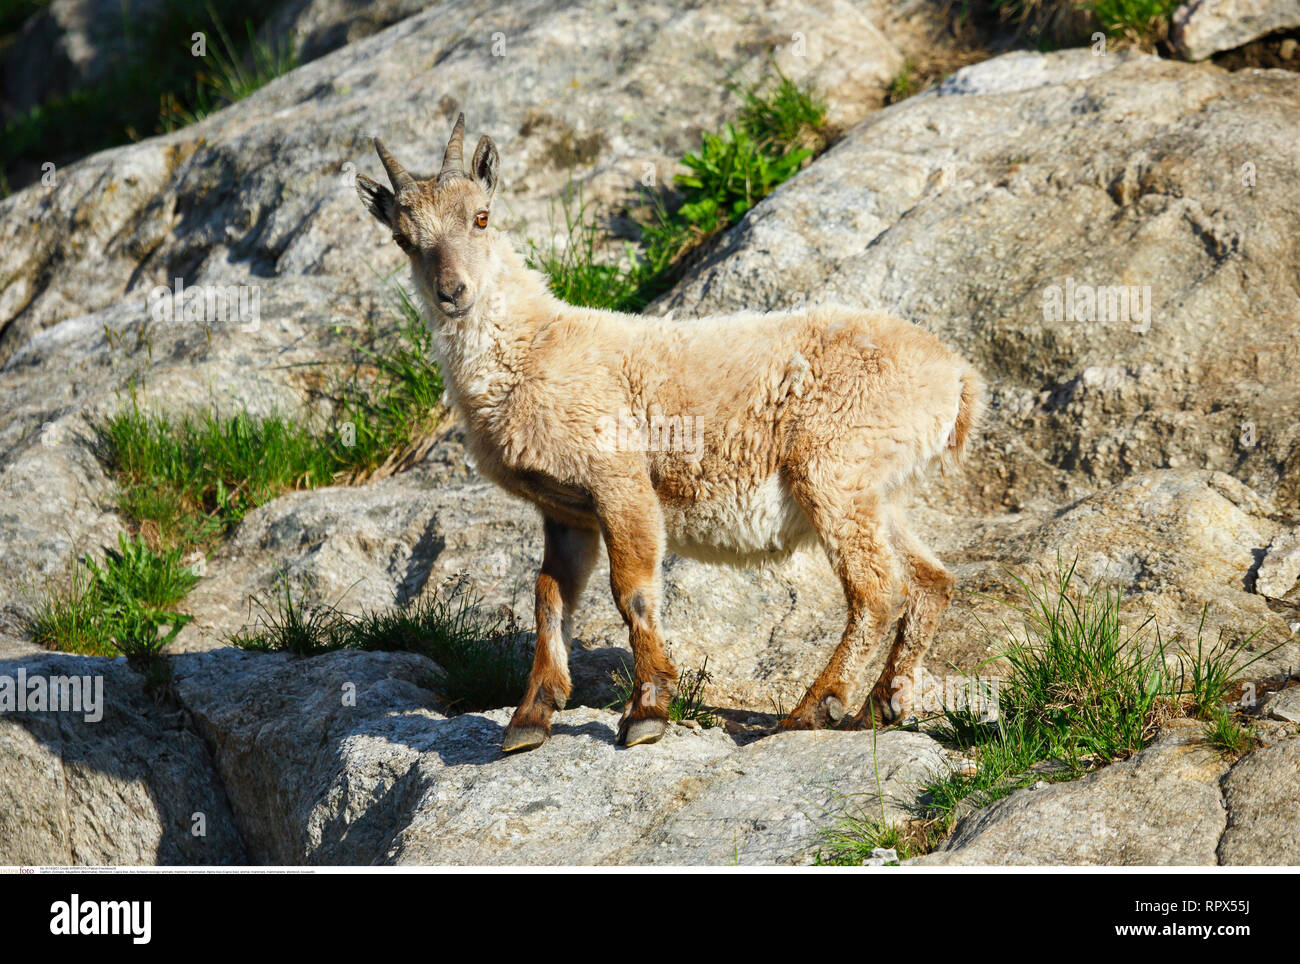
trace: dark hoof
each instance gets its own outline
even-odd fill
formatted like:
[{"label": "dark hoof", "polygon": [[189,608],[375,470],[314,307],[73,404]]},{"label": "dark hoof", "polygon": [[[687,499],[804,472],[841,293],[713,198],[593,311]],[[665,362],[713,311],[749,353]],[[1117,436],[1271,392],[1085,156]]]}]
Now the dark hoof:
[{"label": "dark hoof", "polygon": [[516,727],[512,726],[507,729],[503,739],[502,749],[504,753],[532,750],[542,745],[547,739],[549,734],[545,728],[540,726],[524,726]]},{"label": "dark hoof", "polygon": [[666,732],[667,726],[667,721],[660,718],[634,718],[623,722],[620,726],[616,742],[627,747],[658,742]]}]

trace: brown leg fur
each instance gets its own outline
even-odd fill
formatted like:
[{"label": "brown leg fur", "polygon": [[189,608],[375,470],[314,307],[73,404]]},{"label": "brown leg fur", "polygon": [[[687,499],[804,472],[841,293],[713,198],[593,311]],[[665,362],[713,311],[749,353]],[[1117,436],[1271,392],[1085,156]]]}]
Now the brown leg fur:
[{"label": "brown leg fur", "polygon": [[567,663],[571,637],[572,616],[594,563],[599,545],[599,533],[573,528],[548,519],[544,521],[545,545],[543,563],[536,582],[536,642],[534,662],[525,696],[514,714],[503,739],[503,752],[532,749],[542,744],[549,735],[551,715],[557,709],[563,708],[570,692],[571,684]]},{"label": "brown leg fur", "polygon": [[954,578],[930,552],[907,528],[900,517],[895,517],[895,545],[903,561],[909,591],[906,605],[899,622],[894,644],[881,676],[850,725],[860,729],[899,722],[912,713],[916,696],[913,686],[942,614],[951,600]]},{"label": "brown leg fur", "polygon": [[779,729],[810,729],[836,725],[846,714],[853,690],[892,621],[898,584],[894,554],[886,537],[886,522],[879,498],[863,494],[842,511],[835,511],[797,485],[795,492],[821,538],[832,566],[842,584],[849,616],[843,637],[824,669],[792,712],[779,725]]},{"label": "brown leg fur", "polygon": [[656,742],[666,730],[669,706],[677,681],[677,672],[667,656],[659,629],[660,571],[664,540],[662,510],[647,478],[633,482],[624,482],[616,496],[598,500],[598,509],[609,556],[613,599],[628,628],[634,660],[633,692],[620,721],[616,742],[628,746]]}]

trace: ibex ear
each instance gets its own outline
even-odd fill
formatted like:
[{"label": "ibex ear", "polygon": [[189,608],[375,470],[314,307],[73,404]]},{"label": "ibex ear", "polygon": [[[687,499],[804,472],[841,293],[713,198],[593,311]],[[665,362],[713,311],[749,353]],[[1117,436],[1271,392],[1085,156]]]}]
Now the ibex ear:
[{"label": "ibex ear", "polygon": [[365,175],[359,173],[356,178],[356,184],[357,192],[362,202],[374,217],[386,226],[391,227],[395,199],[392,191]]},{"label": "ibex ear", "polygon": [[471,173],[473,178],[487,195],[490,201],[494,195],[499,179],[498,171],[499,159],[497,148],[491,139],[483,134],[478,142],[471,165]]}]

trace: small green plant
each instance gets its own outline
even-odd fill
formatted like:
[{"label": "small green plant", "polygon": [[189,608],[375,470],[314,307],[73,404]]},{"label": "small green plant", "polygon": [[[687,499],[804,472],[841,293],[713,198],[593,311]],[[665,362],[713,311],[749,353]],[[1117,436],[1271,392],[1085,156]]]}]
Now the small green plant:
[{"label": "small green plant", "polygon": [[1103,587],[1078,595],[1070,588],[1076,570],[1072,564],[1068,570],[1059,568],[1055,580],[1044,579],[1038,588],[1016,578],[1028,603],[1009,606],[1022,620],[1023,628],[1017,631],[1003,621],[1010,643],[1003,656],[1010,666],[1010,676],[1004,688],[1017,714],[1026,718],[1027,731],[1043,734],[1053,755],[1076,767],[1123,758],[1142,748],[1157,725],[1157,709],[1171,701],[1171,678],[1166,668],[1165,648],[1156,628],[1154,646],[1144,645],[1153,622],[1149,616],[1127,633],[1121,625],[1121,592]]},{"label": "small green plant", "polygon": [[529,266],[546,274],[550,281],[553,294],[573,305],[603,307],[626,311],[637,310],[644,305],[639,296],[644,269],[630,250],[624,263],[603,263],[598,258],[599,230],[580,189],[571,185],[560,204],[564,221],[563,232],[557,231],[553,210],[551,239],[545,248],[530,241]]},{"label": "small green plant", "polygon": [[275,413],[257,420],[243,411],[227,417],[213,411],[176,417],[142,411],[133,394],[130,405],[95,427],[102,458],[118,478],[120,507],[136,524],[153,523],[164,546],[188,547],[210,543],[238,523],[249,510],[291,489],[332,483],[335,465],[328,447],[323,446],[304,422]]},{"label": "small green plant", "polygon": [[916,67],[915,63],[909,59],[904,64],[897,75],[892,79],[886,92],[885,103],[894,104],[911,96],[916,93],[916,81],[914,75]]},{"label": "small green plant", "polygon": [[1230,712],[1220,707],[1215,707],[1211,712],[1205,724],[1206,742],[1228,756],[1240,756],[1258,744],[1258,738],[1252,728],[1239,723]]},{"label": "small green plant", "polygon": [[116,655],[109,640],[103,636],[99,612],[93,595],[90,572],[83,566],[78,566],[71,571],[64,584],[50,583],[36,606],[28,629],[34,642],[49,649],[98,656]]},{"label": "small green plant", "polygon": [[380,344],[370,349],[352,341],[353,348],[370,373],[364,379],[356,371],[333,392],[336,409],[335,425],[324,446],[331,454],[334,471],[355,481],[370,478],[403,461],[430,436],[440,417],[443,381],[434,360],[432,335],[419,309],[401,285],[394,285],[391,290],[397,325]]},{"label": "small green plant", "polygon": [[448,705],[467,712],[513,704],[524,694],[531,663],[520,633],[508,617],[483,611],[480,600],[463,581],[401,607],[348,614],[335,603],[308,604],[292,590],[283,573],[275,590],[250,599],[250,613],[255,606],[258,611],[255,623],[231,636],[230,643],[242,649],[260,652],[287,652],[302,658],[342,649],[415,652],[428,657],[437,664],[430,683]]},{"label": "small green plant", "polygon": [[827,103],[810,88],[801,86],[788,78],[773,61],[772,68],[776,86],[769,91],[764,83],[746,86],[733,84],[732,89],[741,97],[742,105],[739,114],[739,126],[758,142],[761,149],[786,155],[799,149],[808,149],[817,154],[826,147]]},{"label": "small green plant", "polygon": [[734,222],[801,168],[813,154],[825,148],[826,104],[814,93],[775,70],[776,84],[732,85],[742,101],[737,121],[726,125],[720,134],[703,133],[699,150],[685,155],[681,162],[689,171],[674,178],[680,202],[672,209],[665,194],[647,192],[639,213],[640,247],[625,246],[625,259],[615,264],[597,257],[601,234],[580,195],[570,190],[563,203],[566,241],[531,247],[529,264],[547,275],[557,296],[573,304],[637,312],[668,288],[687,253]]},{"label": "small green plant", "polygon": [[837,825],[822,832],[822,847],[815,856],[815,864],[822,866],[860,866],[879,849],[895,851],[900,862],[925,852],[928,848],[907,829],[896,824],[879,822],[845,815]]},{"label": "small green plant", "polygon": [[900,861],[920,854],[929,849],[927,837],[919,836],[916,829],[902,826],[889,820],[885,808],[885,799],[877,753],[877,734],[873,719],[872,736],[873,769],[876,786],[875,799],[879,809],[879,816],[849,811],[842,814],[833,826],[820,831],[823,847],[819,848],[815,857],[815,863],[823,866],[858,866],[874,856],[873,852],[881,849],[894,851]]},{"label": "small green plant", "polygon": [[118,549],[106,548],[103,563],[87,557],[82,569],[74,571],[70,584],[65,590],[48,595],[38,607],[31,626],[32,640],[49,648],[100,656],[124,655],[132,659],[151,658],[193,618],[174,609],[199,579],[192,569],[180,564],[180,550],[158,552],[149,548],[141,538],[120,534]]},{"label": "small green plant", "polygon": [[1232,646],[1221,641],[1208,649],[1203,643],[1204,609],[1195,646],[1182,646],[1177,669],[1170,669],[1165,644],[1149,616],[1128,632],[1123,627],[1121,593],[1104,587],[1080,593],[1072,587],[1076,567],[1058,565],[1057,574],[1034,585],[1014,576],[1026,600],[1023,604],[999,601],[1018,617],[1019,628],[1001,621],[1008,642],[1002,656],[1010,670],[998,689],[996,712],[991,719],[964,708],[946,708],[931,735],[970,757],[962,766],[935,775],[922,790],[926,816],[938,836],[950,829],[961,807],[983,806],[1042,779],[1051,782],[1076,778],[1104,764],[1130,756],[1148,744],[1161,722],[1185,713],[1207,721],[1207,740],[1228,752],[1240,753],[1250,746],[1251,737],[1220,704],[1240,673],[1273,650],[1244,658],[1244,648],[1255,634]]},{"label": "small green plant", "polygon": [[1203,608],[1197,632],[1195,654],[1187,647],[1180,647],[1179,662],[1181,675],[1179,689],[1190,701],[1193,714],[1199,718],[1210,720],[1218,712],[1234,684],[1250,666],[1274,652],[1281,644],[1254,655],[1248,659],[1243,659],[1244,649],[1258,635],[1259,629],[1236,646],[1226,642],[1221,631],[1217,644],[1207,649],[1204,643],[1204,627],[1208,612],[1208,604]]},{"label": "small green plant", "polygon": [[[712,681],[712,676],[707,670],[707,656],[701,668],[684,671],[679,677],[676,692],[669,702],[669,721],[674,722],[694,721],[702,728],[708,729],[718,725],[718,720],[714,711],[705,705],[703,699],[706,688]],[[631,700],[635,680],[621,667],[609,674],[617,698],[610,706],[623,706]]]},{"label": "small green plant", "polygon": [[210,64],[197,75],[191,100],[193,107],[187,107],[173,94],[164,94],[162,101],[161,125],[164,133],[195,123],[222,108],[243,99],[273,80],[299,66],[297,56],[291,43],[269,44],[257,39],[251,22],[244,22],[247,35],[246,56],[242,56],[213,8],[209,5],[207,9],[219,43],[214,43],[209,54]]},{"label": "small green plant", "polygon": [[[189,619],[173,610],[198,578],[178,564],[182,552],[206,549],[237,525],[249,511],[288,491],[375,476],[422,450],[437,422],[443,382],[431,357],[430,334],[404,290],[395,288],[398,325],[380,346],[355,348],[369,371],[343,380],[334,398],[334,426],[323,429],[324,419],[297,418],[275,413],[256,418],[243,411],[227,416],[212,410],[173,417],[142,409],[133,391],[128,406],[93,426],[99,455],[117,479],[119,507],[142,535],[107,552],[103,569],[91,559],[65,588],[48,590],[31,625],[34,637],[46,646],[105,655],[111,645],[135,655],[159,650]],[[281,622],[271,624],[279,638],[274,647],[302,653],[314,652],[331,635],[328,610],[303,610],[285,589]]]},{"label": "small green plant", "polygon": [[1082,6],[1091,12],[1103,30],[1110,36],[1121,37],[1149,45],[1164,39],[1168,31],[1169,18],[1181,0],[1092,0]]},{"label": "small green plant", "polygon": [[778,185],[792,176],[813,152],[808,148],[785,153],[768,152],[746,131],[729,124],[722,136],[704,133],[699,154],[686,154],[682,162],[692,173],[678,176],[675,181],[686,199],[677,214],[703,236],[711,235],[740,218]]},{"label": "small green plant", "polygon": [[374,476],[427,439],[437,422],[443,381],[432,359],[431,336],[404,289],[395,288],[396,329],[372,349],[353,343],[365,374],[356,369],[333,392],[334,420],[328,428],[324,418],[300,418],[273,412],[258,419],[242,411],[227,416],[214,410],[173,417],[141,409],[133,391],[129,405],[94,427],[101,457],[118,479],[120,508],[136,525],[152,527],[163,545],[189,548],[211,544],[240,522],[248,511],[290,490],[315,487]]},{"label": "small green plant", "polygon": [[300,594],[296,597],[285,574],[278,571],[278,583],[274,590],[252,595],[249,599],[250,618],[255,607],[258,611],[255,624],[237,632],[228,640],[238,648],[259,652],[286,652],[296,656],[307,657],[344,648],[349,640],[348,616],[333,603],[307,604]]},{"label": "small green plant", "polygon": [[349,646],[365,650],[402,650],[423,653],[437,664],[431,683],[448,704],[460,710],[471,711],[511,705],[524,695],[531,661],[521,633],[506,616],[484,612],[479,598],[460,582],[444,592],[417,600],[403,608],[363,614],[349,626]]}]

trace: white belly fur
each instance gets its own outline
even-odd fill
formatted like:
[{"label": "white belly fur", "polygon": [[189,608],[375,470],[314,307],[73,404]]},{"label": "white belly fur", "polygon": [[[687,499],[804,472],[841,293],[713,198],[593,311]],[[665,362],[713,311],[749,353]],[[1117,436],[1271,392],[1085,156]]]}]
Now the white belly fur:
[{"label": "white belly fur", "polygon": [[816,543],[816,533],[780,478],[774,474],[757,487],[703,502],[664,504],[668,549],[680,555],[706,562],[752,567],[780,561],[798,549]]}]

